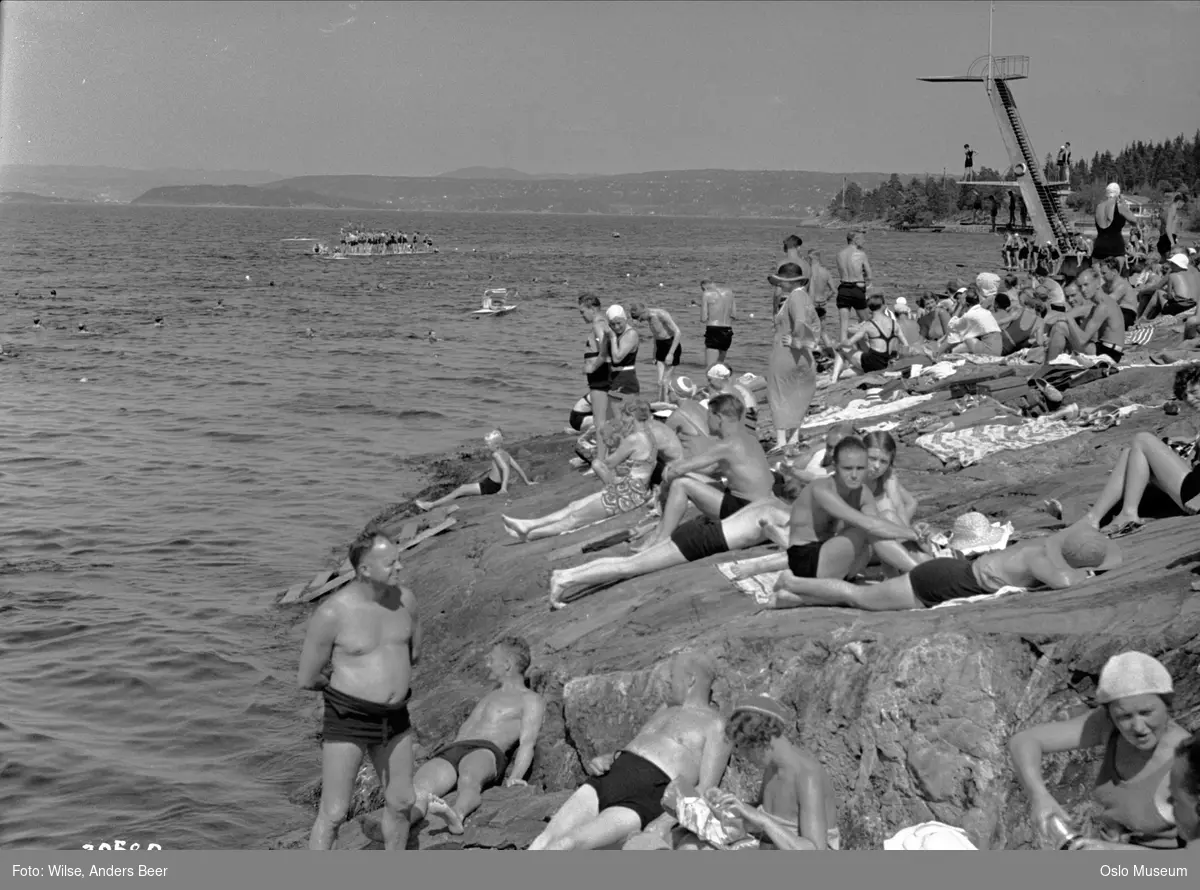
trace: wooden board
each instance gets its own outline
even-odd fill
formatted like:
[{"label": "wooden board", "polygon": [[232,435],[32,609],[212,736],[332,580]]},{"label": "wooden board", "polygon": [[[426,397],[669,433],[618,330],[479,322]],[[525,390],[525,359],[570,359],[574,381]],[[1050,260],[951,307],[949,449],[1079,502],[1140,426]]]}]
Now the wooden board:
[{"label": "wooden board", "polygon": [[448,518],[437,525],[425,530],[408,541],[401,541],[397,542],[402,552],[416,546],[426,540],[450,528],[456,524],[457,520],[453,518]]}]

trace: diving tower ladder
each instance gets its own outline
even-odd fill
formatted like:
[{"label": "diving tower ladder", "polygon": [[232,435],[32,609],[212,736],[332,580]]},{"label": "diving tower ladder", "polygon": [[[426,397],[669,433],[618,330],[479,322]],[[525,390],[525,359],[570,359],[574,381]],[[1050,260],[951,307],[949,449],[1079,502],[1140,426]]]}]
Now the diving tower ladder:
[{"label": "diving tower ladder", "polygon": [[985,82],[994,114],[1014,172],[1017,176],[1015,183],[964,183],[974,185],[1018,185],[1029,215],[1038,244],[1053,241],[1064,251],[1071,247],[1071,233],[1063,212],[1057,183],[1048,183],[1020,116],[1008,81],[1028,78],[1029,56],[984,56],[978,58],[971,64],[966,75],[923,77],[918,79],[925,82],[946,83]]}]

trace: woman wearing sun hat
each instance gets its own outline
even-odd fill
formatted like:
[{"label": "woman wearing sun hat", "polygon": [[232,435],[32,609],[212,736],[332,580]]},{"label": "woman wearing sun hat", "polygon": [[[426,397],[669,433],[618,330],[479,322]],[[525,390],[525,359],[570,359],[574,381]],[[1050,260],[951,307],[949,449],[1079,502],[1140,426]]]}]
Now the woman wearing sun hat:
[{"label": "woman wearing sun hat", "polygon": [[806,289],[807,273],[799,264],[785,264],[767,279],[773,285],[785,288],[788,292],[773,319],[774,335],[766,376],[768,400],[776,433],[776,452],[798,443],[800,427],[809,409],[816,387],[816,361],[814,352],[821,338],[821,322],[813,302]]},{"label": "woman wearing sun hat", "polygon": [[1177,748],[1189,734],[1170,718],[1173,689],[1172,676],[1158,660],[1142,652],[1126,651],[1109,659],[1101,670],[1095,697],[1097,707],[1085,714],[1069,720],[1041,724],[1019,732],[1008,743],[1017,776],[1028,795],[1032,822],[1045,838],[1053,835],[1052,822],[1068,826],[1071,820],[1047,787],[1040,768],[1043,754],[1104,747],[1104,755],[1092,796],[1101,808],[1095,822],[1101,836],[1081,842],[1086,849],[1176,849],[1180,844],[1169,800],[1169,782]]}]

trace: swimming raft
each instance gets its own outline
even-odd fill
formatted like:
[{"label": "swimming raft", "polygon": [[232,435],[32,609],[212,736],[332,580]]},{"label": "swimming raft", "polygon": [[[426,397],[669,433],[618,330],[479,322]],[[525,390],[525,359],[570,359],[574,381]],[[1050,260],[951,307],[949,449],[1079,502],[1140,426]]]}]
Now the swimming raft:
[{"label": "swimming raft", "polygon": [[502,315],[514,311],[518,306],[514,303],[508,303],[508,299],[514,299],[519,295],[517,289],[499,288],[488,288],[483,292],[482,307],[470,314],[481,316]]}]

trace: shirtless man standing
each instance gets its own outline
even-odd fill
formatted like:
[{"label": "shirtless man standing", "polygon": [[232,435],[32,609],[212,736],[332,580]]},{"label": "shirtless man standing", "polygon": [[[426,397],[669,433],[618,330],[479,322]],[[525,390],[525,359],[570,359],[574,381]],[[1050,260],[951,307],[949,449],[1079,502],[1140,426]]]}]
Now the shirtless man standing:
[{"label": "shirtless man standing", "polygon": [[781,535],[788,522],[789,506],[773,495],[742,509],[720,522],[707,517],[699,517],[679,526],[666,541],[627,557],[607,557],[551,573],[549,598],[552,611],[564,608],[563,596],[695,561],[714,555],[752,547],[774,538],[771,531]]},{"label": "shirtless man standing", "polygon": [[851,578],[862,570],[869,560],[874,542],[883,540],[906,541],[919,539],[918,533],[910,527],[882,518],[873,496],[865,485],[868,475],[868,448],[857,436],[845,436],[833,448],[833,472],[831,476],[817,479],[803,489],[792,506],[787,537],[774,526],[763,529],[770,537],[786,549],[787,569],[781,573],[778,584],[783,585],[796,578]]},{"label": "shirtless man standing", "polygon": [[[827,313],[826,305],[831,297],[836,298],[836,293],[832,283],[832,277],[829,271],[822,265],[819,251],[815,247],[808,252],[810,266],[810,275],[809,284],[807,289],[816,309],[817,314],[823,321]],[[824,345],[825,336],[822,330],[822,340]]]},{"label": "shirtless man standing", "polygon": [[1089,300],[1095,305],[1081,329],[1070,312],[1064,316],[1072,346],[1075,351],[1082,353],[1086,347],[1094,342],[1095,355],[1108,357],[1114,364],[1118,364],[1123,356],[1125,337],[1124,317],[1116,301],[1103,291],[1099,274],[1091,267],[1080,272],[1076,282],[1084,298]]},{"label": "shirtless man standing", "polygon": [[1164,205],[1160,217],[1160,235],[1156,247],[1163,260],[1167,259],[1177,242],[1181,211],[1185,210],[1186,202],[1182,193],[1176,193],[1171,203]]},{"label": "shirtless man standing", "polygon": [[870,287],[872,275],[867,255],[863,249],[864,236],[861,232],[851,231],[847,233],[847,246],[837,254],[837,264],[840,281],[837,292],[836,305],[839,311],[839,341],[846,341],[849,324],[849,315],[851,308],[855,311],[859,320],[864,322],[869,316],[867,301],[867,291]]},{"label": "shirtless man standing", "polygon": [[661,799],[669,784],[676,779],[695,785],[700,793],[718,785],[727,766],[731,745],[725,737],[725,722],[709,701],[716,670],[706,659],[694,654],[682,654],[672,661],[668,703],[659,709],[630,743],[617,753],[597,756],[586,765],[592,777],[563,804],[543,831],[531,844],[528,850],[565,850],[596,849],[616,844],[664,815]]},{"label": "shirtless man standing", "polygon": [[[536,741],[542,724],[545,707],[544,699],[526,686],[525,675],[531,661],[528,643],[518,637],[504,637],[492,648],[486,660],[487,673],[500,685],[480,700],[460,729],[454,741],[434,751],[413,778],[417,804],[414,809],[417,820],[426,814],[442,816],[452,834],[462,834],[464,820],[479,807],[482,789],[502,781],[507,786],[523,784],[533,758]],[[458,792],[453,809],[441,797],[457,787]],[[506,779],[507,756],[514,746],[517,750]]]},{"label": "shirtless man standing", "polygon": [[706,367],[725,362],[727,352],[731,345],[733,336],[732,321],[737,319],[735,298],[731,290],[709,281],[702,281],[700,285],[703,293],[701,309],[702,321],[705,325],[705,357]]},{"label": "shirtless man standing", "polygon": [[[765,694],[738,701],[724,731],[737,755],[764,771],[757,806],[751,806],[729,793],[720,794],[714,802],[717,809],[727,809],[742,817],[756,843],[736,842],[735,849],[786,850],[840,850],[840,834],[837,823],[836,792],[830,776],[815,755],[789,740],[786,727],[793,722],[779,702]],[[676,849],[703,849],[694,835],[687,833],[676,844]]]},{"label": "shirtless man standing", "polygon": [[658,375],[658,401],[666,401],[669,382],[668,373],[668,362],[673,369],[679,365],[681,355],[682,333],[680,329],[666,310],[659,308],[647,308],[640,302],[630,303],[628,311],[631,320],[648,322],[655,345],[655,362]]},{"label": "shirtless man standing", "polygon": [[[647,549],[668,540],[679,525],[690,503],[694,503],[707,517],[724,519],[751,503],[772,496],[775,480],[761,445],[743,426],[744,405],[736,395],[722,394],[712,398],[708,407],[708,428],[718,441],[712,447],[693,457],[676,462],[664,472],[664,482],[670,486],[668,497],[658,528],[640,549]],[[693,471],[703,471],[715,465],[726,478],[726,488],[720,489],[692,478],[680,478]]]},{"label": "shirtless man standing", "polygon": [[1044,586],[1055,589],[1065,589],[1084,581],[1094,572],[1106,571],[1120,567],[1122,556],[1118,545],[1090,526],[1085,518],[1070,527],[1045,538],[1019,542],[1003,550],[985,553],[973,559],[936,558],[923,563],[907,573],[877,584],[860,586],[842,580],[802,578],[791,579],[784,590],[777,587],[774,600],[767,607],[776,609],[803,606],[843,606],[871,611],[884,611],[928,608],[946,601],[994,593],[1006,586],[1025,588]]},{"label": "shirtless man standing", "polygon": [[[369,752],[384,792],[385,804],[382,827],[386,849],[404,849],[416,799],[413,786],[413,734],[407,703],[411,693],[410,678],[420,650],[421,628],[413,591],[390,583],[400,566],[398,546],[380,532],[364,532],[350,546],[348,556],[357,577],[350,583],[324,600],[310,619],[298,667],[299,688],[324,693],[322,790],[319,811],[310,834],[309,849],[330,850],[348,810],[362,756]],[[332,662],[331,674],[325,676],[325,667]]]}]

